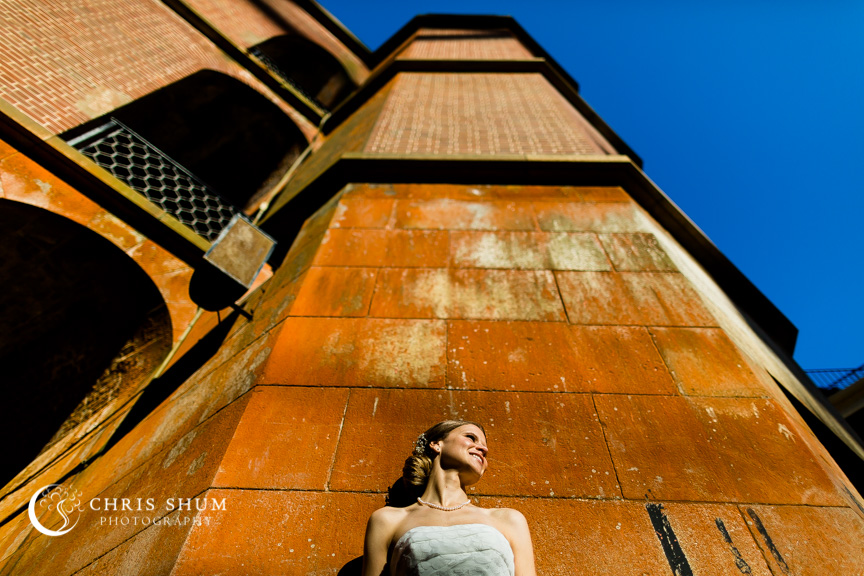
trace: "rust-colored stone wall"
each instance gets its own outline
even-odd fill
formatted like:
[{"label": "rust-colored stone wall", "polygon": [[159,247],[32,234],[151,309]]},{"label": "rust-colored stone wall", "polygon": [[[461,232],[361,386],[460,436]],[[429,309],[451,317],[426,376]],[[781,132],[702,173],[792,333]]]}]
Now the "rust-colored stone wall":
[{"label": "rust-colored stone wall", "polygon": [[[488,425],[491,470],[471,492],[480,506],[512,506],[526,513],[532,530],[539,574],[606,573],[669,574],[671,561],[698,574],[731,573],[850,574],[861,568],[860,546],[864,525],[835,471],[806,447],[810,434],[776,399],[775,383],[728,339],[697,293],[654,240],[655,223],[618,188],[517,187],[422,185],[353,185],[309,221],[281,269],[246,304],[253,318],[228,317],[227,339],[215,356],[111,451],[72,481],[88,497],[224,497],[227,509],[198,512],[199,526],[99,527],[95,511],[81,515],[87,530],[60,538],[33,537],[25,520],[8,523],[6,541],[25,542],[8,556],[6,567],[33,566],[25,573],[115,573],[169,569],[175,574],[301,574],[338,570],[361,555],[364,524],[369,513],[382,505],[418,430],[444,417],[471,417]],[[202,325],[200,335],[218,324],[215,315]],[[156,541],[166,542],[164,554],[151,553]]]}]

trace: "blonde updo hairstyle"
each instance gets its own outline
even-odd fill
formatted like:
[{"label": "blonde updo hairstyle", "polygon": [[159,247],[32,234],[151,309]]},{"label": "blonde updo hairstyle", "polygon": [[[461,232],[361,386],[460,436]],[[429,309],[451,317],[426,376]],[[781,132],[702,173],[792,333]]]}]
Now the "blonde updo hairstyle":
[{"label": "blonde updo hairstyle", "polygon": [[469,425],[477,426],[485,434],[485,430],[481,424],[472,421],[462,420],[445,420],[434,425],[419,436],[416,441],[413,453],[406,459],[403,469],[403,481],[407,488],[422,492],[428,482],[429,477],[431,473],[434,459],[439,455],[430,447],[430,443],[444,439],[451,431],[462,426]]}]

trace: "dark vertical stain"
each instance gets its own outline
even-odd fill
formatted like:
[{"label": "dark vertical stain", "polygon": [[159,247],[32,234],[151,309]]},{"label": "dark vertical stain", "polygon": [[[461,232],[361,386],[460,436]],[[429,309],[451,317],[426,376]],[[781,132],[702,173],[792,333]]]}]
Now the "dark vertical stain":
[{"label": "dark vertical stain", "polygon": [[716,518],[715,522],[724,539],[735,558],[735,564],[736,566],[742,574],[751,574],[751,569],[741,555],[738,549],[734,545],[730,535],[727,530],[721,518]]},{"label": "dark vertical stain", "polygon": [[692,570],[680,546],[677,538],[663,510],[662,504],[654,504],[648,503],[646,508],[657,536],[661,544],[672,571],[675,576],[693,576]]},{"label": "dark vertical stain", "polygon": [[754,522],[758,530],[772,555],[777,562],[784,574],[789,574],[789,570],[788,566],[780,553],[777,549],[767,531],[761,521],[761,520],[752,508],[747,508],[747,512]]}]

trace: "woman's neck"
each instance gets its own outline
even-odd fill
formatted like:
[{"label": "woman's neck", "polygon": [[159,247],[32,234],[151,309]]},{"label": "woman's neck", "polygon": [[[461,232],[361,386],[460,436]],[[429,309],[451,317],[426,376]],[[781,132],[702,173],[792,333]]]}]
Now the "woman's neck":
[{"label": "woman's neck", "polygon": [[468,500],[467,495],[461,483],[457,470],[444,470],[437,466],[434,466],[430,476],[429,480],[421,498],[425,501],[444,506],[451,506],[461,504]]}]

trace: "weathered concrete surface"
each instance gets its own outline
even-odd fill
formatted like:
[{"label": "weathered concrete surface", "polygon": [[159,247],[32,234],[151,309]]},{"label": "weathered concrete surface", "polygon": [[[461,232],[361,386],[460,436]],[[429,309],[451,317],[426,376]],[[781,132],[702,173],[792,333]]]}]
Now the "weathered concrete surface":
[{"label": "weathered concrete surface", "polygon": [[446,329],[444,322],[437,320],[409,320],[358,318],[289,318],[284,324],[267,364],[263,380],[267,384],[287,384],[307,386],[444,387]]},{"label": "weathered concrete surface", "polygon": [[[128,436],[75,479],[74,485],[100,492],[177,491],[225,497],[226,510],[192,511],[199,523],[173,532],[164,526],[122,530],[85,544],[76,539],[64,544],[34,536],[21,519],[7,525],[7,568],[45,556],[54,565],[95,575],[133,570],[137,560],[157,571],[173,565],[173,573],[275,574],[338,571],[362,555],[363,526],[369,513],[383,504],[383,494],[396,480],[418,430],[446,417],[474,418],[486,424],[490,448],[490,472],[471,492],[484,506],[507,505],[525,512],[532,530],[540,574],[571,574],[575,568],[595,574],[768,574],[784,572],[747,511],[752,508],[792,573],[819,574],[818,564],[845,571],[859,561],[839,535],[864,530],[832,472],[808,447],[805,430],[772,398],[771,381],[727,339],[682,273],[654,270],[666,260],[648,236],[622,236],[610,244],[608,232],[543,232],[532,218],[531,231],[466,230],[458,220],[442,229],[402,229],[392,215],[405,200],[429,202],[435,186],[354,185],[309,221],[283,266],[246,303],[253,318],[205,316],[191,338],[201,343],[209,330],[224,329],[229,336],[212,357]],[[521,199],[517,187],[440,187],[451,205],[507,202],[530,214],[537,201],[625,208],[621,192],[533,187]],[[590,240],[577,249],[601,255],[611,266],[603,271],[554,270],[547,242],[557,234]],[[387,200],[391,214],[366,228],[342,226],[346,215],[369,200]],[[838,538],[831,554],[813,556],[813,540],[796,539],[794,530],[809,521]],[[508,246],[497,261],[483,261],[476,250],[487,234]],[[168,558],[147,558],[156,541],[166,539]],[[410,241],[424,254],[421,262],[403,247]],[[612,269],[615,261],[635,263],[627,272]],[[597,194],[602,202],[582,201]]]}]

